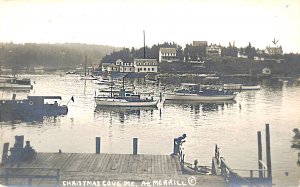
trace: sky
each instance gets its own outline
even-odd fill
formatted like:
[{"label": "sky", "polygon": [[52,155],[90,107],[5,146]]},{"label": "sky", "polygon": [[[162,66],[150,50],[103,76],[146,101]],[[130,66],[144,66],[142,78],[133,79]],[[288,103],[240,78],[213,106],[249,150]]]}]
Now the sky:
[{"label": "sky", "polygon": [[27,43],[82,43],[108,45],[119,47],[143,47],[143,29],[146,34],[146,46],[166,42],[175,42],[183,46],[190,44],[194,41],[208,41],[208,44],[213,43],[228,46],[229,42],[234,43],[238,47],[246,47],[250,41],[253,47],[263,49],[267,46],[273,46],[272,42],[273,38],[279,39],[278,45],[282,46],[284,53],[300,53],[300,0],[180,0],[105,0],[99,1],[91,0],[0,0],[0,42]]}]

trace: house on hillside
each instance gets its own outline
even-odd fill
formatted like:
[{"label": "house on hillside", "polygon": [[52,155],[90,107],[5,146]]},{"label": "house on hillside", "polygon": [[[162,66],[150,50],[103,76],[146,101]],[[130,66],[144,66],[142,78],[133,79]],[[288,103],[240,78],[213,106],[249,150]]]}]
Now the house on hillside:
[{"label": "house on hillside", "polygon": [[177,57],[176,52],[176,48],[160,48],[159,53],[159,61],[160,63],[165,62],[176,62],[180,60]]},{"label": "house on hillside", "polygon": [[207,41],[193,41],[193,46],[196,47],[194,46],[203,47],[207,47]]},{"label": "house on hillside", "polygon": [[209,56],[221,56],[221,46],[214,44],[212,44],[206,47],[206,55]]},{"label": "house on hillside", "polygon": [[115,63],[115,65],[119,67],[120,68],[118,68],[120,72],[124,72],[127,73],[131,72],[135,72],[135,70],[134,63],[130,62],[125,62],[121,59],[118,59]]},{"label": "house on hillside", "polygon": [[158,69],[157,60],[155,59],[134,59],[134,64],[135,72],[141,72],[145,73],[143,72],[152,73],[157,73]]},{"label": "house on hillside", "polygon": [[283,53],[282,47],[281,46],[277,47],[279,46],[273,47],[267,46],[265,52],[270,55],[282,55]]}]

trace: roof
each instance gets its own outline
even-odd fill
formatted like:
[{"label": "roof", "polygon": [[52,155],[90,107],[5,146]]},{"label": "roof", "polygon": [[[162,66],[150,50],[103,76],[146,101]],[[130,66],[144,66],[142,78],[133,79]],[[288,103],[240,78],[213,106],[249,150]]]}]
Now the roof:
[{"label": "roof", "polygon": [[147,73],[136,73],[133,72],[129,73],[125,76],[128,78],[145,78],[146,74]]},{"label": "roof", "polygon": [[160,52],[163,53],[176,53],[176,49],[174,48],[160,48]]},{"label": "roof", "polygon": [[139,66],[149,65],[154,66],[152,65],[157,65],[157,60],[155,59],[134,59],[135,66],[136,65],[141,65]]},{"label": "roof", "polygon": [[207,41],[193,41],[193,46],[206,46],[207,45]]},{"label": "roof", "polygon": [[61,100],[62,99],[61,96],[28,96],[28,99],[60,99]]},{"label": "roof", "polygon": [[119,67],[117,65],[109,63],[103,63],[102,66],[105,67]]}]

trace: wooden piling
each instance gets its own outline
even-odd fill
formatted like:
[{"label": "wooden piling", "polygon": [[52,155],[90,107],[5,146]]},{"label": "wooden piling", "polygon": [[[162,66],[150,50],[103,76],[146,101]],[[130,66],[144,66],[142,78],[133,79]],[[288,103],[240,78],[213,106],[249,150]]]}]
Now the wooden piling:
[{"label": "wooden piling", "polygon": [[160,103],[162,100],[162,93],[160,91]]},{"label": "wooden piling", "polygon": [[260,171],[259,172],[259,178],[263,178],[262,163],[259,161],[262,161],[262,148],[261,135],[261,131],[259,131],[257,132],[258,148],[258,167]]},{"label": "wooden piling", "polygon": [[271,161],[271,157],[270,142],[270,137],[269,124],[266,124],[266,152],[267,168],[267,175],[268,173],[267,177],[271,180],[269,181],[272,182],[272,174]]},{"label": "wooden piling", "polygon": [[8,155],[9,143],[5,143],[4,142],[2,155],[1,164],[4,164],[6,161],[8,157]]},{"label": "wooden piling", "polygon": [[96,154],[100,154],[100,151],[101,139],[100,137],[96,137]]},{"label": "wooden piling", "polygon": [[176,138],[174,138],[173,143],[173,153],[176,154]]},{"label": "wooden piling", "polygon": [[138,150],[138,138],[133,138],[133,155],[137,155],[137,150],[138,152],[137,148]]}]

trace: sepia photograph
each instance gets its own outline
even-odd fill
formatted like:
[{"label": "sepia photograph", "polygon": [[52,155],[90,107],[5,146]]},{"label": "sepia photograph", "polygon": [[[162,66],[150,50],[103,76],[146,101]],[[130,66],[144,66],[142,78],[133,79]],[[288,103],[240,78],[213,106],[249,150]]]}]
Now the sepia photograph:
[{"label": "sepia photograph", "polygon": [[0,186],[121,187],[237,187],[241,186],[300,187],[300,0],[0,0]]}]

